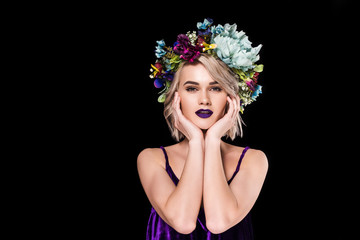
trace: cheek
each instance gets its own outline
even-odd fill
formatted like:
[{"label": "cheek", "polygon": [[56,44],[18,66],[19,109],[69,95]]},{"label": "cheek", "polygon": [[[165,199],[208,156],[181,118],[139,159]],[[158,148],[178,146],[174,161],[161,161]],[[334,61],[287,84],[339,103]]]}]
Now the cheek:
[{"label": "cheek", "polygon": [[216,105],[217,109],[219,109],[222,114],[224,114],[226,109],[227,109],[227,95],[220,97],[217,99],[216,100]]},{"label": "cheek", "polygon": [[190,112],[194,112],[193,111],[194,106],[196,106],[196,104],[194,104],[194,100],[190,97],[188,96],[180,95],[180,106],[182,111],[185,116],[187,116]]}]

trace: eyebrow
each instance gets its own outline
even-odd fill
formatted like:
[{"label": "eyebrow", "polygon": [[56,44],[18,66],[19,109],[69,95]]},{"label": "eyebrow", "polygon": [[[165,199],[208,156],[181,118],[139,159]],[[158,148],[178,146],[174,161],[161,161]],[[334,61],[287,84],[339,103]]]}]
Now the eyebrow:
[{"label": "eyebrow", "polygon": [[[185,86],[186,84],[199,85],[199,83],[197,82],[191,81],[187,81],[182,85]],[[215,85],[219,83],[215,81],[214,81],[212,82],[210,82],[209,85]]]}]

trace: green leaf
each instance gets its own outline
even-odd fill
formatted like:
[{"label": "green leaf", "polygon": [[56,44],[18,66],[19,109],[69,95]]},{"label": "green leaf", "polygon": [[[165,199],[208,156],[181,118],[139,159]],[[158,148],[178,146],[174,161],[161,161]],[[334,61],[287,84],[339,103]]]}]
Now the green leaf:
[{"label": "green leaf", "polygon": [[171,85],[171,82],[170,81],[166,81],[166,86],[165,84],[166,89],[169,89]]},{"label": "green leaf", "polygon": [[256,72],[262,72],[263,70],[264,65],[262,64],[258,65],[256,65],[256,66],[253,70]]},{"label": "green leaf", "polygon": [[179,56],[178,55],[175,55],[170,59],[170,63],[179,63],[181,60]]},{"label": "green leaf", "polygon": [[162,93],[158,98],[158,102],[161,103],[165,102],[166,97],[166,93]]},{"label": "green leaf", "polygon": [[244,80],[247,78],[246,74],[241,70],[240,69],[232,68],[233,71],[237,74],[238,74],[241,79]]}]

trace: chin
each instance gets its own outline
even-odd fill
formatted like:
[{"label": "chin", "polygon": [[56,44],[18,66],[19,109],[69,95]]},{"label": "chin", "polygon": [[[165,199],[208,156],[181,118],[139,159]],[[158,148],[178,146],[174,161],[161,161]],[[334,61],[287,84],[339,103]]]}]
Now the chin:
[{"label": "chin", "polygon": [[215,122],[214,120],[208,119],[198,119],[200,120],[196,119],[198,120],[192,122],[198,127],[203,130],[208,130]]}]

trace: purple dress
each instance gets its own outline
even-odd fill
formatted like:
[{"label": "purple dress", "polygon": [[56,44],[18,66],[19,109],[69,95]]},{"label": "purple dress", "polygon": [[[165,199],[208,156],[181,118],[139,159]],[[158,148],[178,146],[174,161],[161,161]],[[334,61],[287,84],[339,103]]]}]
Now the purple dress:
[{"label": "purple dress", "polygon": [[[160,217],[157,213],[154,208],[152,208],[148,223],[146,238],[146,240],[183,240],[187,239],[192,240],[197,240],[201,239],[206,240],[253,240],[253,234],[250,213],[241,221],[237,224],[231,228],[224,232],[220,234],[212,234],[206,227],[205,215],[203,208],[200,209],[197,222],[196,229],[192,233],[188,234],[180,234],[165,222]],[[162,150],[165,156],[166,164],[166,170],[175,185],[177,185],[179,181],[169,164],[168,157],[165,148],[161,147]],[[249,147],[246,147],[243,151],[241,155],[236,169],[232,177],[228,182],[229,185],[233,179],[238,172],[239,171],[241,162],[245,154]]]}]

